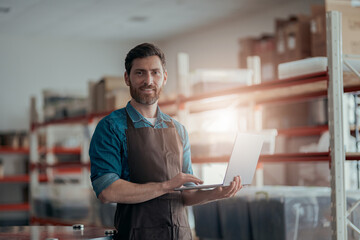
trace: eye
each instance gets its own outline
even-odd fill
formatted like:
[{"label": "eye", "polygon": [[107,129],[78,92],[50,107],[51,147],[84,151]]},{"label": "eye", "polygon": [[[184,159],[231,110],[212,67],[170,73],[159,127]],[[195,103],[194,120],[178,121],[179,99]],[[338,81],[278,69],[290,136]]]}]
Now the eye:
[{"label": "eye", "polygon": [[136,71],[135,74],[139,76],[142,76],[143,72],[141,71]]}]

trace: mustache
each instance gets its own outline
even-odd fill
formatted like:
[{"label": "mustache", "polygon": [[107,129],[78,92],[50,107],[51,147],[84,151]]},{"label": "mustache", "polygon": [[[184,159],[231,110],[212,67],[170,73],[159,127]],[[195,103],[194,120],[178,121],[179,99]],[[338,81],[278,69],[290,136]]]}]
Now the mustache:
[{"label": "mustache", "polygon": [[157,90],[157,87],[153,85],[149,85],[145,84],[139,88],[142,90],[147,89]]}]

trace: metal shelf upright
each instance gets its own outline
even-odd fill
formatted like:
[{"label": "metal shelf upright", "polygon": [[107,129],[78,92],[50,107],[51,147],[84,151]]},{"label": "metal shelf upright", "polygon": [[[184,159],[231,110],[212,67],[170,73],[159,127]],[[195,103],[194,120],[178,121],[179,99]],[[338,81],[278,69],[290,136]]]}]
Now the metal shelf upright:
[{"label": "metal shelf upright", "polygon": [[[328,110],[329,118],[330,145],[331,151],[330,155],[331,159],[331,195],[332,235],[332,239],[337,240],[347,239],[347,226],[353,228],[356,232],[360,233],[360,230],[347,218],[351,213],[360,203],[360,201],[356,202],[347,212],[346,207],[346,194],[344,174],[344,166],[346,155],[344,145],[343,112],[343,95],[344,91],[343,84],[343,63],[348,64],[343,58],[342,45],[342,16],[340,12],[336,11],[331,11],[326,13],[327,39],[328,73],[329,72],[328,96],[329,106]],[[349,67],[359,78],[360,75],[353,67]]]}]

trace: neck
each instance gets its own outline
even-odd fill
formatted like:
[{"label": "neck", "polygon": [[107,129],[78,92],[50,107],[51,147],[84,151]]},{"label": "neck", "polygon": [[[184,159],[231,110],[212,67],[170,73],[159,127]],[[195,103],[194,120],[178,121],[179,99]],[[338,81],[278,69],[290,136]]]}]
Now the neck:
[{"label": "neck", "polygon": [[150,105],[147,105],[136,102],[134,99],[131,99],[130,104],[143,116],[149,118],[155,118],[158,104],[157,106],[157,100],[154,104]]}]

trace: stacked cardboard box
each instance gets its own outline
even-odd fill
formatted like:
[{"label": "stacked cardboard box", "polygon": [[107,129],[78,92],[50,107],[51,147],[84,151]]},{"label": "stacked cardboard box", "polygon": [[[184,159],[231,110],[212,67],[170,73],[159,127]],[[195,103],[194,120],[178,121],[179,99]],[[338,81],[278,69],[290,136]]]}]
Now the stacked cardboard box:
[{"label": "stacked cardboard box", "polygon": [[275,48],[276,42],[274,36],[265,34],[258,38],[245,38],[239,40],[240,47],[239,58],[239,68],[247,68],[249,67],[247,63],[247,58],[251,56],[260,56],[261,72],[261,81],[268,81],[276,79],[277,73],[276,75],[277,70]]},{"label": "stacked cardboard box", "polygon": [[326,3],[326,11],[338,11],[342,13],[342,36],[343,54],[355,54],[360,55],[360,6],[355,6],[354,1],[326,0],[325,5]]},{"label": "stacked cardboard box", "polygon": [[281,19],[276,20],[276,46],[277,64],[302,59],[311,56],[310,45],[310,17],[305,15],[295,15],[297,16],[292,16],[285,20]]},{"label": "stacked cardboard box", "polygon": [[360,7],[352,6],[350,1],[326,1],[325,5],[313,5],[311,8],[312,13],[311,22],[311,48],[312,56],[327,56],[326,47],[326,11],[338,11],[342,13],[342,38],[343,52],[346,54],[360,54]]},{"label": "stacked cardboard box", "polygon": [[82,116],[86,115],[87,111],[87,98],[76,93],[63,92],[59,91],[49,90],[43,90],[43,99],[44,107],[43,105],[44,115],[44,120],[45,122],[49,121],[62,119],[70,117]]},{"label": "stacked cardboard box", "polygon": [[256,38],[248,37],[239,40],[240,49],[238,57],[239,59],[239,68],[247,68],[247,57],[252,56],[254,56],[254,47],[256,40]]},{"label": "stacked cardboard box", "polygon": [[121,77],[116,77],[106,76],[101,79],[97,82],[89,82],[89,111],[94,113],[98,113],[110,111],[120,108],[125,106],[127,102],[131,99],[128,86],[125,83],[124,79]]},{"label": "stacked cardboard box", "polygon": [[311,54],[313,57],[322,56],[327,56],[326,53],[326,25],[325,10],[325,6],[323,5],[314,5],[310,7],[312,12],[310,29],[311,31]]},{"label": "stacked cardboard box", "polygon": [[[286,19],[275,19],[275,39],[270,36],[264,36],[259,38],[251,37],[244,38],[239,40],[240,48],[238,60],[239,59],[239,68],[247,68],[247,57],[252,56],[259,56],[261,60],[261,81],[267,81],[274,78],[270,77],[273,70],[277,77],[277,64],[303,59],[310,57],[327,56],[326,47],[326,11],[338,11],[342,13],[342,32],[343,52],[346,54],[360,54],[360,7],[356,7],[351,1],[331,0],[326,0],[324,5],[315,5],[311,6],[311,16],[303,15],[299,15],[291,16]],[[274,70],[272,66],[276,66]]]},{"label": "stacked cardboard box", "polygon": [[277,75],[276,72],[277,72],[276,57],[275,53],[276,39],[273,35],[263,35],[263,36],[257,39],[254,45],[254,55],[258,56],[260,57],[261,65],[261,81],[266,82],[266,81],[275,80]]},{"label": "stacked cardboard box", "polygon": [[4,132],[0,133],[0,147],[11,148],[17,149],[18,148],[28,148],[29,146],[29,141],[27,132],[23,131],[17,131],[11,132]]}]

